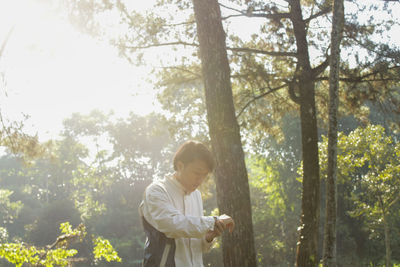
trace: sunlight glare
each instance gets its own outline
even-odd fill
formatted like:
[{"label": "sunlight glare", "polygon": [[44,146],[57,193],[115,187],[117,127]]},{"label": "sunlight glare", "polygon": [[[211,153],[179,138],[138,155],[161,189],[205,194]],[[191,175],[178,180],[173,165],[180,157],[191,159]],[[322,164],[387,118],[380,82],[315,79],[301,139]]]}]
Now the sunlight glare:
[{"label": "sunlight glare", "polygon": [[32,131],[50,135],[49,138],[54,137],[61,128],[61,121],[75,112],[87,114],[95,108],[107,112],[113,110],[117,116],[127,116],[131,111],[142,116],[158,109],[154,101],[155,93],[144,80],[149,70],[133,66],[119,56],[116,48],[76,31],[65,18],[52,11],[51,7],[42,1],[24,0],[24,9],[19,1],[13,1],[9,0],[0,4],[1,15],[5,15],[0,20],[0,42],[4,39],[10,28],[15,25],[4,54],[0,61],[0,72],[4,74],[5,83],[2,90],[6,90],[7,96],[2,92],[0,102],[3,114],[11,120],[18,120],[22,113],[31,115]]}]

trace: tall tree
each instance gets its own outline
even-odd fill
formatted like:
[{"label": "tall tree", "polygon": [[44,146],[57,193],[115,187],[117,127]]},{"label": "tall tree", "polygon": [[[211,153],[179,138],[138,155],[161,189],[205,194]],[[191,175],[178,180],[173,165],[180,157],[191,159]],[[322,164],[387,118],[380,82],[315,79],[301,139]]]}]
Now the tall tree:
[{"label": "tall tree", "polygon": [[327,267],[336,267],[336,217],[337,197],[336,190],[337,168],[337,139],[338,131],[337,127],[338,123],[338,94],[339,80],[340,46],[344,20],[344,5],[343,0],[335,0],[333,6],[333,13],[331,39],[330,73],[329,82],[329,116],[328,139],[328,165],[326,185],[326,212],[324,232],[323,257],[323,265]]},{"label": "tall tree", "polygon": [[220,212],[232,215],[236,223],[236,231],[231,235],[224,234],[223,239],[223,258],[225,266],[241,266],[245,267],[256,266],[256,262],[248,178],[242,146],[239,127],[235,115],[230,77],[230,68],[226,50],[225,33],[222,26],[220,9],[217,0],[193,0],[193,5],[196,21],[198,38],[200,46],[200,56],[204,83],[208,122],[212,147],[216,158],[217,166],[216,170],[217,200]]},{"label": "tall tree", "polygon": [[306,22],[303,18],[300,2],[300,0],[294,0],[289,3],[290,7],[290,15],[296,41],[297,55],[298,62],[295,77],[298,81],[297,84],[300,95],[291,97],[300,104],[301,133],[302,139],[303,179],[302,208],[301,222],[299,239],[297,252],[296,265],[300,267],[307,266],[317,266],[318,260],[318,239],[319,217],[320,190],[318,153],[318,134],[315,101],[315,73],[311,66],[307,38]]}]

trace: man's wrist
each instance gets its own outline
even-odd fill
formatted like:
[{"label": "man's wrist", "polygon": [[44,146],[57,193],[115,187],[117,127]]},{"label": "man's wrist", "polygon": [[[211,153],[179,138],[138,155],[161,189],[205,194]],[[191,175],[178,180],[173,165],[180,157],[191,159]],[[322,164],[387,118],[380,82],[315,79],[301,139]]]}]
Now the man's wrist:
[{"label": "man's wrist", "polygon": [[205,237],[205,240],[209,243],[211,243],[215,237],[215,235],[213,231],[211,231],[207,233]]},{"label": "man's wrist", "polygon": [[211,243],[216,236],[214,231],[216,226],[216,221],[217,223],[218,217],[216,216],[211,216],[214,218],[214,222],[213,229],[208,232],[205,237],[205,240],[209,243]]},{"label": "man's wrist", "polygon": [[215,229],[218,218],[217,216],[212,216],[214,220],[214,223],[211,230],[214,231]]}]

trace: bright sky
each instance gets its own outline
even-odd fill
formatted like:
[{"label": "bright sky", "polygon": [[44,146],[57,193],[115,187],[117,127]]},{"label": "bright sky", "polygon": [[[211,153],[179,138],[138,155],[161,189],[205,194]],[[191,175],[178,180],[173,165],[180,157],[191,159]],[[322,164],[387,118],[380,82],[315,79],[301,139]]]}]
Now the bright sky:
[{"label": "bright sky", "polygon": [[87,113],[94,109],[99,109],[106,112],[113,110],[117,116],[126,116],[131,111],[142,115],[158,109],[158,105],[154,104],[155,94],[150,85],[145,82],[146,70],[131,65],[125,60],[119,57],[116,48],[78,32],[59,14],[52,12],[48,1],[26,0],[0,0],[0,45],[2,43],[10,29],[15,25],[0,62],[0,73],[3,77],[0,86],[0,106],[3,116],[12,120],[22,118],[22,114],[30,114],[27,130],[32,133],[38,132],[41,139],[55,138],[62,127],[62,120],[74,112]]}]

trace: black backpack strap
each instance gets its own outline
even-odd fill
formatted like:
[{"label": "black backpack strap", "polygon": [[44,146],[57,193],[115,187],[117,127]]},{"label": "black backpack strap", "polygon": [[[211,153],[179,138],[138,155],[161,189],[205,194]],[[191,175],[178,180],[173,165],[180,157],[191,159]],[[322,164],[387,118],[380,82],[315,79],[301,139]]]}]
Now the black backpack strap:
[{"label": "black backpack strap", "polygon": [[169,238],[163,233],[159,231],[146,221],[147,220],[142,216],[142,222],[143,226],[146,236],[146,240],[144,250],[144,258],[142,266],[145,267],[159,267],[163,257],[163,253],[165,258],[166,254],[163,252],[167,249],[165,248],[169,249],[166,260],[164,259],[165,263],[165,267],[175,267],[175,262],[174,258],[176,247],[175,243],[175,239]]}]

